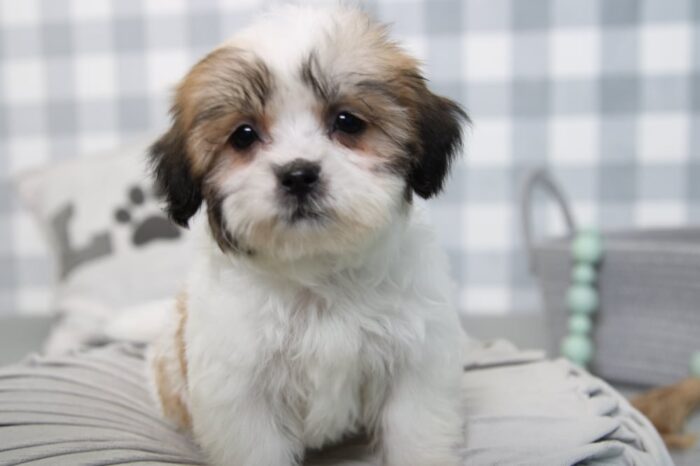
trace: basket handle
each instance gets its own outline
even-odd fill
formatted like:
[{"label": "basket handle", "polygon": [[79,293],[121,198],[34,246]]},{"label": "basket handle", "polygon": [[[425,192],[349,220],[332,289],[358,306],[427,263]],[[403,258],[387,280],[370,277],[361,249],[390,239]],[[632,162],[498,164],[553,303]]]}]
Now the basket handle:
[{"label": "basket handle", "polygon": [[527,253],[530,270],[534,271],[535,266],[534,255],[534,240],[532,220],[533,215],[533,194],[536,189],[540,188],[552,197],[557,203],[564,218],[565,223],[569,233],[572,234],[576,229],[576,223],[573,216],[565,196],[560,188],[545,169],[536,169],[528,173],[522,191],[520,209],[523,235]]}]

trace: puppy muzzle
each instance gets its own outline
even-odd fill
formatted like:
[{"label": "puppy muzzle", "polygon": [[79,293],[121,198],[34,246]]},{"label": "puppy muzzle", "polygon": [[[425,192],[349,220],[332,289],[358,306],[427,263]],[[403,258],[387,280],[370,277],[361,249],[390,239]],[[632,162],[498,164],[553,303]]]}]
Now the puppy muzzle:
[{"label": "puppy muzzle", "polygon": [[280,194],[280,201],[285,207],[288,213],[287,220],[293,223],[300,220],[311,219],[318,219],[322,217],[322,212],[319,202],[323,194],[323,181],[321,175],[321,167],[318,163],[302,159],[296,159],[288,163],[274,168]]},{"label": "puppy muzzle", "polygon": [[301,200],[307,197],[317,190],[320,184],[320,176],[321,168],[319,164],[311,161],[300,159],[297,159],[284,165],[276,167],[275,172],[280,187],[283,192],[288,195],[293,196]]}]

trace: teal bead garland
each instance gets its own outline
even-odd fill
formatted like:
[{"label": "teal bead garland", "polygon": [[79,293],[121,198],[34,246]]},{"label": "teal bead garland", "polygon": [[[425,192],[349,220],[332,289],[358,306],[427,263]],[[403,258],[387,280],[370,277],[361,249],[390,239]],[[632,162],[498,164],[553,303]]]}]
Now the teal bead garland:
[{"label": "teal bead garland", "polygon": [[598,309],[599,301],[597,290],[592,287],[591,284],[586,284],[574,283],[569,289],[567,295],[567,304],[570,311],[574,313],[587,314],[592,314]]},{"label": "teal bead garland", "polygon": [[574,363],[581,366],[586,366],[592,359],[594,352],[594,347],[590,335],[593,325],[591,317],[598,309],[600,304],[598,291],[596,286],[597,280],[597,273],[596,268],[602,258],[603,252],[603,242],[601,236],[596,230],[586,229],[576,234],[572,242],[571,249],[572,259],[574,264],[571,275],[572,283],[566,295],[566,305],[571,314],[568,325],[569,333],[561,342],[561,354]]},{"label": "teal bead garland", "polygon": [[596,273],[594,267],[589,264],[583,263],[577,265],[573,268],[572,275],[572,280],[574,283],[585,284],[593,284],[596,278]]},{"label": "teal bead garland", "polygon": [[596,230],[589,229],[578,232],[572,243],[572,255],[574,260],[578,263],[583,263],[593,265],[597,264],[601,259],[603,252],[603,248],[601,236]]},{"label": "teal bead garland", "polygon": [[566,336],[562,342],[562,353],[571,361],[581,366],[584,366],[589,363],[593,355],[593,345],[590,338],[585,335],[578,335],[575,334]]},{"label": "teal bead garland", "polygon": [[690,365],[690,372],[691,376],[700,378],[700,351],[697,351],[692,355]]},{"label": "teal bead garland", "polygon": [[[594,346],[590,336],[593,328],[592,316],[598,310],[600,303],[597,285],[597,267],[602,259],[604,251],[602,237],[596,230],[589,229],[578,232],[571,243],[571,254],[574,265],[571,274],[571,285],[567,292],[566,299],[566,305],[571,314],[568,323],[569,334],[562,339],[560,351],[562,355],[575,364],[584,367],[590,363],[594,354]],[[700,378],[700,350],[691,355],[689,370],[691,376]]]},{"label": "teal bead garland", "polygon": [[591,332],[592,328],[592,322],[589,316],[585,315],[575,314],[570,317],[568,326],[570,334],[579,335],[587,335]]}]

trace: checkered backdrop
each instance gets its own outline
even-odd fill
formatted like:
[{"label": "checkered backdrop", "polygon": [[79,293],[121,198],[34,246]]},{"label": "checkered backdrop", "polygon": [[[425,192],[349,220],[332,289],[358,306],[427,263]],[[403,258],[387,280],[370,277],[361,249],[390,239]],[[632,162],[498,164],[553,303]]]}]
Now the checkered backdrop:
[{"label": "checkered backdrop", "polygon": [[[393,24],[393,33],[424,61],[427,74],[435,89],[463,103],[474,119],[463,161],[457,166],[446,195],[432,205],[433,218],[450,255],[462,312],[520,312],[538,308],[537,294],[527,272],[516,208],[520,182],[527,168],[547,164],[573,199],[579,221],[611,228],[681,223],[700,220],[700,122],[696,113],[700,106],[700,67],[699,4],[690,0],[373,0],[363,4],[378,17]],[[22,211],[10,183],[13,176],[28,168],[116,146],[166,127],[169,89],[195,60],[250,19],[263,2],[211,0],[0,0],[0,313],[41,312],[47,310],[51,270],[46,248],[28,214]]]}]

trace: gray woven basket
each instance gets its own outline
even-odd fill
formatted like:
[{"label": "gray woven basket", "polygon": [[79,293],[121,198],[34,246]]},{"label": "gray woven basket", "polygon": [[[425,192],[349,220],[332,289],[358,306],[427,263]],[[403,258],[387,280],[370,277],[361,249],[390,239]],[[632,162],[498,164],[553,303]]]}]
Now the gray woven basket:
[{"label": "gray woven basket", "polygon": [[[590,369],[600,376],[612,381],[648,385],[668,384],[687,376],[691,353],[700,350],[700,228],[603,232],[604,253],[599,272],[600,308],[594,319],[593,338],[596,352]],[[529,251],[531,269],[538,279],[545,307],[551,355],[559,355],[559,343],[567,331],[568,314],[565,303],[565,295],[571,283],[571,263],[570,240],[576,224],[563,193],[544,171],[536,171],[529,176],[525,184],[521,206],[524,235]],[[532,194],[539,187],[559,202],[569,233],[566,237],[536,240],[532,236]]]}]

